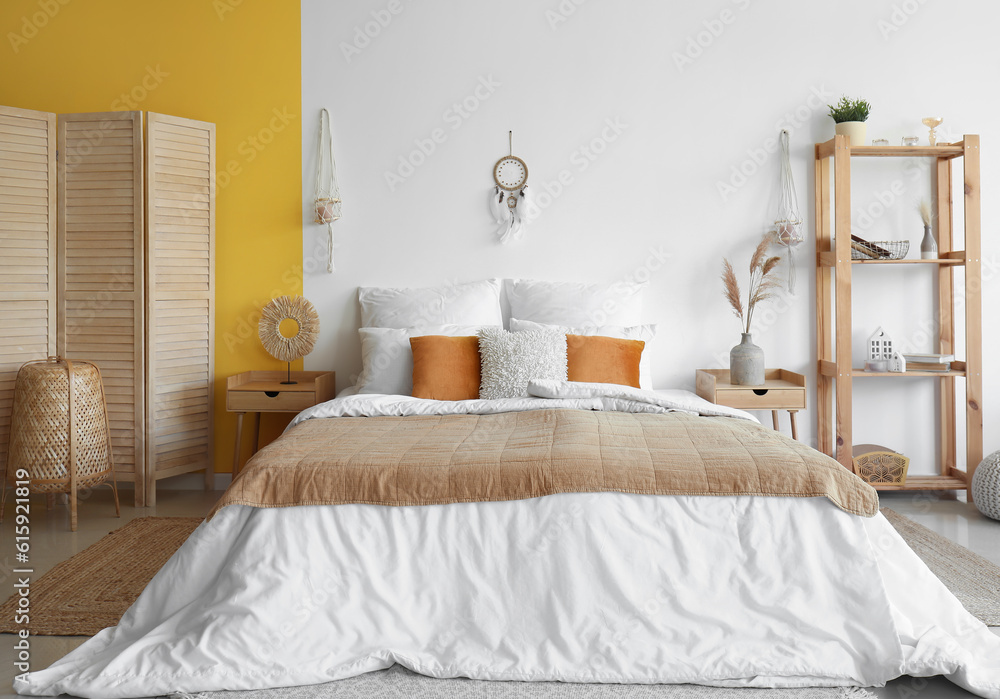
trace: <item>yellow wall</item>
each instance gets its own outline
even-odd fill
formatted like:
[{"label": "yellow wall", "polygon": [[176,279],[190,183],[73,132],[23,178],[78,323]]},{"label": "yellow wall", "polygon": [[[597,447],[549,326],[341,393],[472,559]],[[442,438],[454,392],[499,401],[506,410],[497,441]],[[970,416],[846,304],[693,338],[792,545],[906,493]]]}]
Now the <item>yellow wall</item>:
[{"label": "yellow wall", "polygon": [[[225,377],[241,371],[283,366],[264,352],[255,334],[259,308],[276,294],[302,293],[300,21],[300,0],[171,0],[1,0],[0,5],[0,104],[59,113],[142,109],[213,122],[217,125],[216,360],[216,471],[231,470],[236,417],[225,412]],[[265,439],[284,425],[271,415],[264,422]]]}]

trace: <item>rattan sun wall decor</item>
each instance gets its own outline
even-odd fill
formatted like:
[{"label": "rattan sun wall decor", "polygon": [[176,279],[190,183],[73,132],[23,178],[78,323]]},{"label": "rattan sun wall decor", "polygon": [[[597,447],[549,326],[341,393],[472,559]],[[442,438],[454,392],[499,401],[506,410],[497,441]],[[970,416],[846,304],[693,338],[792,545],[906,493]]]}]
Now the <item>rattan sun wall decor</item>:
[{"label": "rattan sun wall decor", "polygon": [[[290,375],[290,362],[309,354],[313,350],[319,332],[320,324],[318,315],[313,305],[302,296],[281,296],[270,301],[262,310],[259,326],[259,336],[265,350],[274,357],[289,364],[287,385],[292,383]],[[293,335],[287,336],[281,333],[281,323],[287,320],[295,321],[298,330]]]}]

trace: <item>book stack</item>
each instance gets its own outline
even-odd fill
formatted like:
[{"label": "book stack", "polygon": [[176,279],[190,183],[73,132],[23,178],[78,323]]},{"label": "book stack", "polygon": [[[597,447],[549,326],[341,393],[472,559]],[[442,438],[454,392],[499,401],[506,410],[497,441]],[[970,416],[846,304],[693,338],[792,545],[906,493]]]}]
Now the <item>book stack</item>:
[{"label": "book stack", "polygon": [[951,363],[954,359],[954,354],[936,354],[904,353],[903,356],[906,362],[906,371],[937,372],[947,372],[951,370]]}]

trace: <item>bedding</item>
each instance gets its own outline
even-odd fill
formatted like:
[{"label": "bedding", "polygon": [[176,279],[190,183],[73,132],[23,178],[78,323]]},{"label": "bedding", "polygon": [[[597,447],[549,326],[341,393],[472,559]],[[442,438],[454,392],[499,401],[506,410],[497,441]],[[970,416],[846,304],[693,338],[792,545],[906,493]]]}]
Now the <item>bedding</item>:
[{"label": "bedding", "polygon": [[[663,495],[741,495],[825,497],[845,511],[869,517],[878,512],[877,492],[827,456],[756,423],[737,418],[705,419],[676,408],[698,404],[673,404],[665,397],[646,399],[642,392],[632,389],[636,412],[553,408],[498,412],[485,401],[469,401],[448,415],[408,415],[403,402],[364,419],[316,419],[318,414],[345,417],[330,403],[291,429],[280,445],[270,445],[254,458],[209,514],[209,520],[225,507],[236,504],[260,508],[355,503],[404,506],[531,499],[556,493],[611,492]],[[610,384],[585,384],[574,392],[599,398],[627,395]],[[533,393],[564,394],[562,382],[532,382]]]},{"label": "bedding", "polygon": [[479,349],[479,340],[477,336],[466,336],[452,337],[431,335],[409,338],[413,359],[413,388],[412,393],[413,397],[440,400],[469,400],[478,398],[481,380],[481,363]]},{"label": "bedding", "polygon": [[611,325],[632,326],[640,324],[643,291],[648,287],[648,283],[628,283],[624,282],[594,283],[557,282],[515,279],[505,281],[505,289],[511,317],[538,323],[571,326],[590,326]]},{"label": "bedding", "polygon": [[474,282],[449,284],[434,287],[418,288],[359,287],[359,299],[362,317],[361,327],[407,328],[437,325],[504,325],[500,302],[500,281],[495,279]]},{"label": "bedding", "polygon": [[527,395],[527,383],[533,378],[566,380],[567,376],[567,340],[565,335],[557,331],[546,330],[512,333],[500,328],[485,328],[479,332],[479,343],[481,363],[481,381],[479,398],[488,399],[512,398]]},{"label": "bedding", "polygon": [[592,336],[567,334],[567,372],[569,381],[584,382],[612,383],[640,388],[640,364],[645,344],[642,340],[631,340],[601,336]]},{"label": "bedding", "polygon": [[645,345],[640,362],[640,368],[639,387],[645,389],[653,389],[652,371],[652,345],[657,333],[657,325],[653,324],[630,326],[608,325],[597,325],[574,327],[570,326],[550,325],[528,321],[513,316],[510,321],[510,329],[513,333],[527,330],[554,329],[564,333],[587,336],[601,336],[644,341]]},{"label": "bedding", "polygon": [[362,356],[362,370],[357,381],[358,393],[411,395],[413,386],[413,357],[410,341],[413,337],[440,335],[452,337],[476,335],[483,327],[476,325],[447,325],[425,326],[417,328],[359,328]]},{"label": "bedding", "polygon": [[[196,530],[114,628],[106,629],[48,668],[15,679],[15,688],[22,694],[126,697],[226,689],[249,689],[321,683],[399,664],[429,676],[585,682],[696,683],[724,686],[879,686],[900,675],[943,675],[985,698],[1000,699],[1000,640],[962,608],[879,513],[869,517],[850,514],[825,497],[653,495],[624,492],[567,492],[523,499],[392,507],[357,503],[279,507],[224,506]],[[583,411],[655,419],[664,424],[705,423],[768,435],[763,451],[792,441],[761,426],[745,413],[711,405],[684,391],[650,392],[627,387],[533,381],[529,397],[499,401],[433,401],[401,396],[359,394],[336,399],[301,413],[281,439],[257,453],[232,488],[296,443],[297,436],[321,427],[417,416],[458,424],[462,418],[559,419]],[[702,440],[697,448],[725,463],[728,453]],[[755,457],[762,451],[755,441],[743,445]]]}]

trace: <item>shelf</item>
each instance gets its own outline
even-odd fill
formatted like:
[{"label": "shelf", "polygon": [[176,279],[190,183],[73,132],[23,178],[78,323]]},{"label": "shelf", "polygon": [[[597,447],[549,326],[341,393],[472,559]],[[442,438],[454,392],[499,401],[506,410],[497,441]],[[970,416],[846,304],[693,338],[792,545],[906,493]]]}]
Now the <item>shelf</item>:
[{"label": "shelf", "polygon": [[879,484],[873,484],[876,490],[883,491],[937,490],[965,490],[968,486],[965,479],[952,476],[931,476],[908,476],[904,486]]},{"label": "shelf", "polygon": [[[850,139],[842,134],[814,146],[815,243],[816,254],[817,392],[817,444],[820,452],[833,455],[846,468],[853,470],[851,448],[855,430],[853,411],[856,379],[938,379],[934,411],[930,415],[936,426],[938,476],[913,476],[904,490],[964,489],[983,457],[982,290],[980,136],[966,133],[958,143],[911,146],[851,146]],[[950,371],[867,372],[851,365],[865,364],[861,356],[852,357],[854,333],[852,282],[857,265],[896,265],[918,265],[938,273],[930,275],[934,290],[936,328],[935,350],[948,355],[964,342],[965,360],[951,362]],[[930,158],[931,200],[938,210],[938,259],[851,260],[851,172],[858,164],[854,157],[879,157]],[[960,415],[964,415],[964,472],[953,467],[963,461],[958,455]],[[964,230],[957,227],[956,207],[960,207]],[[964,327],[956,328],[956,319],[964,317]],[[911,251],[911,257],[920,258],[919,248]],[[956,269],[964,270],[964,274],[954,275]],[[908,282],[907,273],[898,282]]]},{"label": "shelf", "polygon": [[908,378],[931,377],[963,377],[967,374],[964,370],[938,371],[917,371],[895,372],[871,372],[856,368],[851,371],[851,377],[890,378]]},{"label": "shelf", "polygon": [[[851,157],[928,157],[949,159],[964,156],[964,141],[951,144],[941,144],[934,146],[927,145],[919,146],[847,146],[846,149]],[[816,153],[818,158],[825,158],[830,157],[834,154],[835,146],[835,138],[816,145]]]},{"label": "shelf", "polygon": [[963,265],[965,262],[964,257],[961,259],[906,259],[893,260],[871,259],[851,260],[851,264],[863,264],[867,265],[874,264],[917,264],[950,266],[959,265]]},{"label": "shelf", "polygon": [[892,377],[905,378],[928,377],[962,377],[966,376],[966,362],[962,360],[955,360],[951,362],[953,369],[947,372],[937,371],[917,371],[895,372],[869,372],[859,368],[853,368],[851,371],[851,377],[862,377],[881,378]]},{"label": "shelf", "polygon": [[[932,259],[906,259],[896,260],[874,259],[851,259],[851,264],[862,264],[866,265],[877,264],[888,264],[892,265],[907,264],[916,264],[940,266],[951,266],[964,265],[966,261],[965,250],[951,251],[943,253],[943,257]],[[820,266],[835,267],[837,263],[837,256],[835,251],[818,252],[817,261]]]},{"label": "shelf", "polygon": [[963,155],[964,145],[960,142],[955,144],[944,144],[933,146],[851,146],[849,150],[852,157],[938,157],[953,158]]}]

